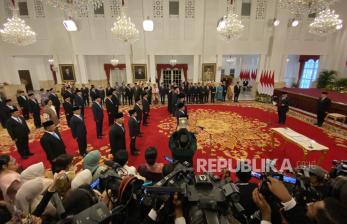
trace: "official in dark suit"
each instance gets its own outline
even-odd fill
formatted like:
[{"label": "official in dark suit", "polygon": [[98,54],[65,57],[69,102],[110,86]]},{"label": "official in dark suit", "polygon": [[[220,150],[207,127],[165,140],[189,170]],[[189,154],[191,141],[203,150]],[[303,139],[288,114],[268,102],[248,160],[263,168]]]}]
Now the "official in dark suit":
[{"label": "official in dark suit", "polygon": [[113,126],[112,124],[109,131],[109,139],[111,151],[111,153],[115,159],[116,157],[116,153],[120,150],[126,150],[126,141],[124,123],[124,118],[122,113],[120,112],[119,112],[115,114],[115,118]]},{"label": "official in dark suit", "polygon": [[3,113],[4,118],[2,119],[4,119],[4,123],[5,127],[3,128],[6,128],[6,124],[7,122],[11,117],[11,112],[15,107],[16,109],[16,107],[12,105],[12,100],[10,99],[6,99],[5,102],[4,109],[3,107],[4,115]]},{"label": "official in dark suit", "polygon": [[117,113],[119,110],[120,101],[119,96],[116,90],[114,88],[113,91],[110,93],[112,93],[111,98],[114,103],[113,106],[115,107],[114,109]]},{"label": "official in dark suit", "polygon": [[44,134],[43,135],[40,140],[40,143],[42,147],[46,154],[47,160],[51,163],[53,174],[55,170],[54,165],[55,160],[58,156],[62,154],[66,154],[66,147],[60,134],[56,130],[56,126],[53,121],[49,120],[50,121],[47,121],[42,124],[45,130]]},{"label": "official in dark suit", "polygon": [[52,87],[50,90],[49,98],[52,102],[52,103],[55,108],[58,119],[60,118],[60,104],[61,104],[59,99],[55,92],[55,91]]},{"label": "official in dark suit", "polygon": [[126,88],[125,86],[125,95],[127,99],[128,103],[128,105],[132,105],[133,103],[133,96],[132,87],[131,89],[130,84],[127,84]]},{"label": "official in dark suit", "polygon": [[148,97],[148,94],[145,92],[143,96],[142,102],[143,118],[143,125],[146,126],[148,125],[147,119],[148,119],[150,108],[149,101],[147,97]]},{"label": "official in dark suit", "polygon": [[30,156],[34,154],[30,152],[29,147],[29,137],[30,129],[29,129],[25,120],[23,117],[19,116],[19,111],[15,108],[11,110],[11,117],[7,122],[6,124],[7,130],[12,140],[15,141],[16,146],[19,153],[22,159],[27,159],[29,155]]},{"label": "official in dark suit", "polygon": [[73,115],[73,103],[72,105],[70,97],[66,97],[64,100],[63,105],[64,110],[67,122],[67,125],[70,126],[70,120]]},{"label": "official in dark suit", "polygon": [[216,88],[214,84],[210,84],[212,85],[208,88],[210,88],[211,96],[211,103],[215,103],[215,100]]},{"label": "official in dark suit", "polygon": [[172,111],[172,115],[175,116],[176,109],[176,105],[178,97],[178,93],[179,91],[178,87],[175,87],[171,97]]},{"label": "official in dark suit", "polygon": [[159,93],[161,101],[161,104],[164,104],[165,102],[166,90],[164,85],[162,83],[159,87]]},{"label": "official in dark suit", "polygon": [[141,98],[141,89],[137,84],[136,82],[134,88],[133,86],[133,91],[134,97],[135,99],[140,98]]},{"label": "official in dark suit", "polygon": [[234,102],[238,102],[239,95],[241,91],[241,85],[240,87],[239,83],[238,81],[234,87]]},{"label": "official in dark suit", "polygon": [[222,85],[223,91],[223,100],[224,102],[227,94],[227,87],[225,81],[224,81]]},{"label": "official in dark suit", "polygon": [[70,99],[71,104],[73,105],[74,103],[74,94],[73,94],[70,86],[67,86],[63,95],[63,98],[65,98],[69,97]]},{"label": "official in dark suit", "polygon": [[279,119],[278,123],[281,124],[285,124],[286,120],[286,114],[289,110],[289,101],[285,92],[284,94],[282,94],[281,98],[277,104],[278,117]]},{"label": "official in dark suit", "polygon": [[91,85],[90,94],[91,100],[94,102],[96,98],[97,94],[97,92],[94,86],[95,85]]},{"label": "official in dark suit", "polygon": [[82,92],[81,90],[76,90],[75,100],[74,103],[75,101],[75,106],[79,107],[81,110],[81,116],[84,117],[84,101],[83,97]]},{"label": "official in dark suit", "polygon": [[132,155],[138,155],[140,150],[136,149],[136,139],[139,134],[140,130],[139,127],[139,123],[137,119],[136,118],[137,115],[135,110],[129,110],[129,114],[130,116],[128,122],[129,133],[130,139],[130,150]]},{"label": "official in dark suit", "polygon": [[171,113],[172,113],[172,95],[174,91],[173,87],[171,86],[169,91],[167,95],[168,95],[168,112]]},{"label": "official in dark suit", "polygon": [[97,95],[95,100],[92,105],[92,109],[95,123],[96,123],[96,130],[97,138],[100,139],[102,138],[103,134],[102,135],[103,123],[103,119],[104,117],[103,110],[101,102],[101,96]]},{"label": "official in dark suit", "polygon": [[89,89],[87,87],[86,88],[84,84],[82,84],[82,88],[81,89],[84,102],[84,106],[89,106]]},{"label": "official in dark suit", "polygon": [[29,110],[32,115],[34,120],[34,124],[36,128],[41,128],[40,108],[40,106],[38,102],[33,93],[31,93],[27,96],[29,96]]},{"label": "official in dark suit", "polygon": [[105,100],[106,110],[107,110],[109,126],[111,126],[114,122],[114,118],[115,114],[119,111],[116,111],[116,108],[113,101],[111,97],[112,97],[112,93],[109,93],[106,98]]},{"label": "official in dark suit", "polygon": [[19,94],[21,94],[17,97],[17,101],[21,109],[23,116],[25,119],[26,120],[30,119],[29,118],[29,99],[25,95],[24,91],[20,91]]},{"label": "official in dark suit", "polygon": [[318,100],[317,109],[317,124],[320,128],[322,126],[326,116],[331,104],[331,100],[327,97],[328,93],[326,92],[322,92],[321,96]]},{"label": "official in dark suit", "polygon": [[[138,99],[135,99],[135,104],[133,109],[136,111],[136,118],[139,123],[139,129],[141,128],[141,124],[143,116],[143,112],[141,102],[142,104],[142,100],[140,98],[136,98]],[[141,131],[140,131],[138,136],[141,136]]]},{"label": "official in dark suit", "polygon": [[75,106],[73,109],[73,115],[70,122],[70,126],[73,138],[77,141],[79,150],[79,154],[84,157],[87,153],[87,130],[85,124],[84,118],[81,115],[81,111],[79,107]]},{"label": "official in dark suit", "polygon": [[175,116],[176,116],[177,124],[178,126],[179,122],[179,118],[182,117],[187,117],[187,115],[184,110],[185,104],[182,102],[178,102],[177,105],[177,110]]},{"label": "official in dark suit", "polygon": [[106,96],[106,92],[105,89],[101,88],[103,87],[101,85],[96,91],[97,95],[101,97],[101,102],[100,100],[101,106],[104,102],[104,100]]}]

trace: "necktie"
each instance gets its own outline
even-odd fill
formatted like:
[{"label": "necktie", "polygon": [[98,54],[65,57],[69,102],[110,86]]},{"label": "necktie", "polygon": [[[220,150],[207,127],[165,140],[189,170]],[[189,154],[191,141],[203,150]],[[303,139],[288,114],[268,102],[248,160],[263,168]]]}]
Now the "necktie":
[{"label": "necktie", "polygon": [[17,120],[21,125],[22,123],[22,122],[20,118],[17,118]]}]

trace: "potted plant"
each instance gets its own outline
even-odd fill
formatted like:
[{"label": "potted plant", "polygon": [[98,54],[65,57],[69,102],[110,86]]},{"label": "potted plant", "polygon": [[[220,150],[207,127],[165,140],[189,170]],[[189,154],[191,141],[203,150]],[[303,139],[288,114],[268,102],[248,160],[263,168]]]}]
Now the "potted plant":
[{"label": "potted plant", "polygon": [[317,80],[317,88],[319,88],[323,89],[328,87],[328,86],[333,84],[336,78],[337,72],[333,70],[325,70],[321,71]]}]

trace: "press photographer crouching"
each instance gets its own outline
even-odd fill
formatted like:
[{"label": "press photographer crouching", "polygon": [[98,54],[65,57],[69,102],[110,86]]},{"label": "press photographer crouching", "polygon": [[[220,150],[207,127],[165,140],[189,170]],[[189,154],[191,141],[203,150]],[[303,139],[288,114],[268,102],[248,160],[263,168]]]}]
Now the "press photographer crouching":
[{"label": "press photographer crouching", "polygon": [[169,142],[169,148],[171,151],[173,160],[177,161],[182,163],[187,162],[192,166],[193,166],[193,158],[195,153],[197,149],[197,141],[195,136],[194,133],[190,132],[187,127],[187,117],[184,116],[179,118],[179,121],[177,129],[170,137]]}]

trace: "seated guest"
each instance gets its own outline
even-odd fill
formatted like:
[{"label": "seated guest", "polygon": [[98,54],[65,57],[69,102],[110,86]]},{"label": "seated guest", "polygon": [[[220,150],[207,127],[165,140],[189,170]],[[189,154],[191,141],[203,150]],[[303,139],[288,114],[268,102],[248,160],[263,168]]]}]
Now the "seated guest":
[{"label": "seated guest", "polygon": [[13,223],[11,222],[12,218],[12,215],[8,207],[9,206],[6,202],[2,201],[0,201],[0,223]]},{"label": "seated guest", "polygon": [[59,155],[55,160],[53,165],[55,168],[54,175],[58,175],[62,170],[64,174],[62,178],[58,179],[56,185],[56,190],[58,194],[62,196],[65,195],[70,188],[71,186],[71,182],[75,176],[75,172],[73,169],[72,160],[73,162],[73,158],[71,155],[65,154],[61,154],[63,155]]},{"label": "seated guest", "polygon": [[135,167],[133,166],[128,166],[128,152],[125,150],[120,150],[116,152],[115,156],[114,161],[120,165],[123,169],[121,169],[118,173],[120,176],[133,175],[140,179],[144,179],[143,177],[138,174]]},{"label": "seated guest", "polygon": [[66,215],[75,215],[92,206],[98,202],[97,200],[92,200],[97,197],[93,190],[87,185],[83,185],[78,188],[70,190],[66,195],[63,200],[63,205],[65,209],[66,213]]},{"label": "seated guest", "polygon": [[107,169],[107,167],[99,165],[100,159],[100,152],[97,150],[93,150],[86,155],[83,160],[83,168],[86,169],[90,170],[90,171],[92,174],[92,181],[98,179],[101,172]]},{"label": "seated guest", "polygon": [[92,181],[92,174],[90,170],[88,169],[86,169],[76,174],[75,178],[71,181],[71,189],[75,189],[83,185],[89,185]]},{"label": "seated guest", "polygon": [[39,177],[43,178],[45,174],[45,168],[43,162],[39,162],[39,163],[34,164],[28,167],[23,171],[21,172],[20,177],[21,175],[21,180],[23,184],[28,181],[36,178]]},{"label": "seated guest", "polygon": [[146,178],[146,180],[155,182],[160,181],[163,177],[162,171],[163,169],[164,164],[162,163],[158,163],[156,162],[157,156],[157,149],[154,147],[150,147],[146,149],[145,153],[145,157],[146,163],[139,166],[138,171],[140,175]]},{"label": "seated guest", "polygon": [[14,199],[18,189],[19,189],[21,185],[21,181],[20,174],[15,171],[18,169],[18,164],[17,164],[15,159],[14,158],[7,155],[0,155],[0,188],[2,193],[2,197],[3,197],[5,201],[9,202]]}]

